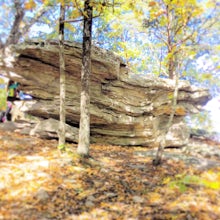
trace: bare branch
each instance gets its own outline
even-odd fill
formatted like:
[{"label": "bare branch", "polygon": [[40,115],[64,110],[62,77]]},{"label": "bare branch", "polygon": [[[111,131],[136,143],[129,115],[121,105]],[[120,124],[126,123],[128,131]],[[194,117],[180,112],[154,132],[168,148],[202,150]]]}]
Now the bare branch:
[{"label": "bare branch", "polygon": [[33,17],[28,24],[26,24],[24,28],[22,30],[20,34],[22,36],[23,36],[28,33],[28,32],[33,25],[48,11],[48,8],[47,8],[43,6],[42,6],[37,13]]},{"label": "bare branch", "polygon": [[158,35],[156,34],[158,33],[154,33],[155,37],[162,41],[167,47],[169,46],[166,40]]}]

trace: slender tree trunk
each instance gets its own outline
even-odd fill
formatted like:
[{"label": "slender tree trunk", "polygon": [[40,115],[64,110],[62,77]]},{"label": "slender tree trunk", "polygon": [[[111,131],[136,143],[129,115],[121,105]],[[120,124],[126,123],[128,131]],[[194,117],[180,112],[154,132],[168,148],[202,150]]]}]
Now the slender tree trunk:
[{"label": "slender tree trunk", "polygon": [[[172,56],[167,59],[169,59],[168,62],[168,74],[170,79],[174,79],[175,75],[174,76],[175,70],[175,64],[174,55],[172,55]],[[169,54],[173,52],[171,51],[169,52],[167,53]]]},{"label": "slender tree trunk", "polygon": [[65,6],[61,4],[60,6],[60,10],[59,29],[59,44],[60,48],[59,52],[60,66],[60,115],[59,132],[59,146],[64,145],[65,145],[65,124],[66,120],[65,105],[65,99],[66,83],[65,68],[64,49],[64,22],[63,22],[65,19]]},{"label": "slender tree trunk", "polygon": [[170,79],[173,79],[174,77],[174,73],[175,69],[173,55],[174,57],[173,52],[173,38],[172,40],[173,36],[172,23],[172,14],[170,10],[169,5],[167,5],[166,8],[167,25],[167,41],[168,57],[167,65],[168,67],[168,74]]},{"label": "slender tree trunk", "polygon": [[153,161],[153,165],[155,165],[156,166],[161,164],[162,160],[163,153],[164,149],[166,146],[166,136],[173,122],[173,120],[176,110],[178,94],[178,86],[179,76],[176,72],[176,74],[174,74],[175,78],[175,86],[173,96],[173,102],[171,108],[172,108],[171,111],[170,116],[165,128],[164,134],[162,135],[162,139],[159,144],[155,159]]},{"label": "slender tree trunk", "polygon": [[92,23],[93,9],[90,5],[90,0],[85,0],[84,7],[84,18],[83,39],[83,45],[82,60],[81,81],[81,93],[80,114],[81,112],[80,119],[79,140],[77,151],[80,155],[84,156],[88,156],[89,154],[90,138],[90,108],[89,110],[90,104],[90,85],[91,63],[91,51],[92,29]]}]

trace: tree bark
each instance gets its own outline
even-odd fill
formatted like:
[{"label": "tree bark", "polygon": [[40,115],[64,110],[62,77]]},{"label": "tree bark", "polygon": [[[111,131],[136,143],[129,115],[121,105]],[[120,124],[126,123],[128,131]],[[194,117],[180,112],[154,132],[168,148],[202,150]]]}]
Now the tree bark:
[{"label": "tree bark", "polygon": [[19,0],[14,0],[15,16],[15,18],[9,35],[4,46],[5,47],[12,44],[16,44],[18,41],[20,37],[20,29],[19,31],[21,21],[22,21],[25,14],[24,9],[22,6],[22,2]]},{"label": "tree bark", "polygon": [[59,52],[60,68],[60,114],[59,133],[59,146],[64,145],[65,145],[65,125],[66,119],[65,106],[65,102],[66,84],[65,67],[64,48],[64,22],[63,22],[65,19],[65,6],[61,4],[60,6],[60,10],[59,29],[59,44],[60,48]]},{"label": "tree bark", "polygon": [[172,15],[169,7],[167,4],[166,9],[167,25],[167,41],[168,57],[168,74],[170,79],[173,79],[174,77],[174,73],[175,69],[173,56],[174,56],[173,51],[173,38],[172,40],[173,36],[172,23]]},{"label": "tree bark", "polygon": [[91,62],[91,51],[92,29],[92,21],[93,9],[90,5],[90,0],[85,0],[84,7],[84,18],[83,39],[82,64],[81,77],[81,90],[80,111],[80,119],[79,138],[79,142],[77,150],[78,153],[83,156],[88,156],[89,154],[90,138],[90,84]]},{"label": "tree bark", "polygon": [[0,48],[5,48],[10,45],[15,44],[17,44],[21,38],[25,36],[33,25],[48,11],[48,7],[47,9],[43,4],[42,7],[37,11],[36,11],[35,15],[30,21],[26,22],[24,27],[22,29],[21,26],[21,22],[24,21],[25,11],[24,7],[23,6],[23,1],[19,0],[13,0],[14,2],[14,6],[15,12],[14,19],[9,35],[6,40],[5,44],[4,45],[1,41],[0,44]]},{"label": "tree bark", "polygon": [[[170,79],[174,79],[175,75],[174,76],[175,68],[175,64],[174,55],[173,53],[171,57],[169,57],[168,62],[168,74]],[[170,54],[174,52],[172,50],[167,53]]]},{"label": "tree bark", "polygon": [[162,162],[162,158],[164,150],[164,149],[166,146],[166,136],[171,126],[172,125],[176,110],[178,97],[178,92],[179,78],[179,74],[175,73],[177,74],[172,75],[175,76],[175,88],[173,94],[173,98],[172,107],[168,122],[167,122],[164,133],[162,136],[162,139],[159,144],[157,152],[155,158],[152,163],[153,163],[154,166],[157,166],[161,164]]}]

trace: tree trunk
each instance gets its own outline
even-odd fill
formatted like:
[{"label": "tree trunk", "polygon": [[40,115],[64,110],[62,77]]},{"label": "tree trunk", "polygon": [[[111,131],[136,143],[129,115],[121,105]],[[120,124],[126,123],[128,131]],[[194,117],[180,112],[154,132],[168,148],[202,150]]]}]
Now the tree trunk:
[{"label": "tree trunk", "polygon": [[77,150],[78,153],[83,156],[88,156],[89,154],[90,138],[90,108],[89,110],[90,104],[90,88],[89,84],[90,84],[91,62],[91,51],[92,29],[92,19],[93,9],[90,5],[90,0],[85,0],[84,9],[84,18],[83,39],[82,64],[81,77],[81,90],[80,111],[80,121],[79,138],[79,142]]},{"label": "tree trunk", "polygon": [[167,53],[168,58],[167,65],[169,78],[172,79],[174,78],[174,73],[175,69],[174,62],[173,43],[173,37],[172,20],[172,13],[170,8],[168,4],[166,7],[166,8],[167,28],[166,26],[167,36],[167,43],[168,55]]},{"label": "tree trunk", "polygon": [[173,76],[175,79],[175,88],[173,94],[173,98],[172,107],[168,122],[167,122],[164,133],[162,136],[162,139],[159,144],[157,152],[155,158],[152,163],[156,166],[161,164],[162,162],[162,158],[164,150],[164,149],[166,146],[166,136],[171,126],[172,125],[176,110],[178,97],[178,92],[179,78],[179,74],[175,73],[177,74],[173,74]]},{"label": "tree trunk", "polygon": [[17,44],[21,38],[25,36],[33,25],[48,11],[48,8],[46,7],[42,4],[42,6],[35,14],[31,19],[26,22],[24,27],[22,29],[21,26],[21,22],[24,21],[25,11],[24,7],[23,6],[23,1],[19,0],[13,0],[15,12],[14,19],[10,32],[6,40],[5,45],[0,39],[0,48],[5,48],[10,45],[15,44]]},{"label": "tree trunk", "polygon": [[15,18],[10,32],[9,37],[8,37],[4,46],[5,47],[11,44],[16,44],[18,41],[20,37],[20,29],[19,31],[21,21],[22,21],[25,14],[24,9],[22,6],[22,2],[19,0],[14,0],[15,14]]},{"label": "tree trunk", "polygon": [[59,146],[64,145],[65,143],[65,121],[66,123],[65,102],[66,84],[65,68],[64,49],[64,22],[63,22],[65,19],[65,6],[61,4],[60,7],[60,11],[59,30],[59,44],[60,48],[59,52],[60,68],[60,115],[59,134]]},{"label": "tree trunk", "polygon": [[[175,67],[174,55],[173,54],[170,58],[169,56],[168,65],[168,74],[170,79],[174,79],[174,75]],[[170,52],[167,54],[172,53],[172,51]]]}]

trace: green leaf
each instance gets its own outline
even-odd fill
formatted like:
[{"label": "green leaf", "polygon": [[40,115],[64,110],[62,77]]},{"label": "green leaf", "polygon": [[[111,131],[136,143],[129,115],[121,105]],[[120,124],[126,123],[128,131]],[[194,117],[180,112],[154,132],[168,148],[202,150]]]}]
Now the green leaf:
[{"label": "green leaf", "polygon": [[66,145],[64,144],[62,144],[57,147],[60,151],[65,151],[66,149]]}]

